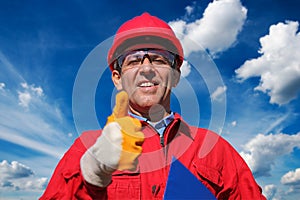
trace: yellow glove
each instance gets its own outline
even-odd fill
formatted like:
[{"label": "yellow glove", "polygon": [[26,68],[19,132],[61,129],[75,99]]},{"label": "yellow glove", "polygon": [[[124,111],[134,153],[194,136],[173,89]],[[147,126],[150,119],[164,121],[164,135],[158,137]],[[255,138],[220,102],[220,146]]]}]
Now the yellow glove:
[{"label": "yellow glove", "polygon": [[108,117],[108,119],[101,136],[97,139],[96,143],[85,153],[81,159],[81,169],[84,179],[90,183],[101,187],[105,187],[111,182],[111,175],[116,169],[121,170],[132,170],[136,169],[138,156],[142,153],[142,144],[144,140],[144,136],[142,132],[140,132],[141,128],[141,124],[139,120],[128,116],[128,112],[129,102],[127,93],[123,91],[116,95],[116,103],[112,115]]},{"label": "yellow glove", "polygon": [[141,154],[142,150],[142,144],[144,140],[144,136],[142,132],[140,132],[141,128],[141,124],[139,120],[135,118],[128,116],[128,112],[129,102],[128,94],[124,91],[121,92],[116,95],[116,104],[113,111],[112,115],[108,117],[107,124],[115,122],[120,126],[122,137],[122,150],[118,166],[118,170],[135,170],[136,166],[137,157]]}]

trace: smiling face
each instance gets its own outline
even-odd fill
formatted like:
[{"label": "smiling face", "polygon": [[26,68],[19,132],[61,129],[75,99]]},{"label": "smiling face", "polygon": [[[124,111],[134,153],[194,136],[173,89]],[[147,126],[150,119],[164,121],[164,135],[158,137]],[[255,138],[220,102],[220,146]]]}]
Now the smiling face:
[{"label": "smiling face", "polygon": [[[122,66],[121,74],[116,70],[113,71],[112,78],[114,83],[118,90],[124,90],[128,93],[130,102],[130,111],[135,114],[149,118],[149,111],[153,106],[157,105],[161,105],[165,110],[163,116],[167,115],[170,111],[170,100],[171,88],[176,86],[178,82],[180,76],[180,72],[176,69],[171,68],[170,63],[157,60],[158,58],[150,54],[142,57],[139,61],[131,66],[131,61],[124,59],[124,66]],[[133,59],[130,56],[129,59]],[[128,64],[127,61],[130,61]]]}]

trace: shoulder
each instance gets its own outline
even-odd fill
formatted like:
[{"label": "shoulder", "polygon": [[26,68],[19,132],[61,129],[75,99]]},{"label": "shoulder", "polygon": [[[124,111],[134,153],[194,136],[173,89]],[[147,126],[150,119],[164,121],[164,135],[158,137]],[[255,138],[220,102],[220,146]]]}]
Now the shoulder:
[{"label": "shoulder", "polygon": [[79,136],[65,153],[59,162],[58,166],[57,167],[57,171],[58,171],[65,176],[65,178],[71,177],[73,175],[78,173],[79,171],[79,165],[80,159],[82,156],[92,144],[94,144],[98,136],[100,135],[101,131],[87,131],[85,132],[84,132]]},{"label": "shoulder", "polygon": [[198,146],[197,154],[198,154],[197,158],[204,161],[202,162],[207,162],[212,164],[212,165],[216,164],[232,162],[242,162],[243,159],[241,157],[234,147],[226,140],[220,135],[210,130],[191,126],[190,130],[193,136],[194,144],[194,145]]},{"label": "shoulder", "polygon": [[100,136],[102,131],[100,130],[89,130],[84,132],[76,139],[75,143],[78,142],[76,143],[81,143],[81,145],[82,145],[87,149],[93,145],[96,141],[99,136]]},{"label": "shoulder", "polygon": [[236,153],[235,149],[233,148],[231,144],[227,141],[220,135],[211,130],[190,125],[183,120],[182,116],[175,112],[174,117],[175,115],[175,120],[181,122],[180,129],[180,131],[185,133],[191,137],[197,146],[201,146],[200,150],[203,157],[205,156],[212,151],[219,153],[217,154],[224,152],[232,152]]},{"label": "shoulder", "polygon": [[212,165],[212,166],[216,166],[218,168],[226,168],[227,165],[228,167],[233,169],[237,166],[242,166],[246,165],[245,161],[243,159],[235,148],[226,140],[220,135],[212,131],[206,129],[198,128],[197,129],[197,134],[194,140],[199,142],[200,140],[201,146],[198,151],[198,156],[199,162]]},{"label": "shoulder", "polygon": [[196,133],[194,137],[195,139],[202,142],[202,145],[209,146],[213,147],[211,148],[216,148],[216,150],[220,149],[221,150],[227,149],[230,150],[234,150],[233,146],[226,140],[220,135],[215,132],[212,131],[204,128],[192,127],[190,127],[191,131]]},{"label": "shoulder", "polygon": [[75,158],[77,157],[81,157],[86,151],[86,150],[94,144],[99,136],[101,135],[101,130],[89,130],[91,131],[86,131],[81,134],[74,142],[67,151],[64,155],[63,159],[67,159],[71,157]]}]

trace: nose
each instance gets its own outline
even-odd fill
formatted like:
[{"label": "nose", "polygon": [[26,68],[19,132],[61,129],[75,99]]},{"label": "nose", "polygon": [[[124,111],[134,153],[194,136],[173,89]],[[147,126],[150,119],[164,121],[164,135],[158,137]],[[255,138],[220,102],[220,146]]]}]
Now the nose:
[{"label": "nose", "polygon": [[146,63],[147,64],[151,64],[152,62],[150,56],[147,54],[145,54],[142,59],[141,62],[142,65],[145,61]]},{"label": "nose", "polygon": [[146,72],[153,71],[153,67],[151,59],[149,55],[147,54],[146,53],[143,57],[142,61],[141,59],[140,67],[142,70],[142,71]]},{"label": "nose", "polygon": [[155,76],[154,66],[152,64],[150,56],[147,54],[145,54],[141,62],[141,65],[139,69],[140,69],[140,74],[144,76],[146,78],[150,80]]}]

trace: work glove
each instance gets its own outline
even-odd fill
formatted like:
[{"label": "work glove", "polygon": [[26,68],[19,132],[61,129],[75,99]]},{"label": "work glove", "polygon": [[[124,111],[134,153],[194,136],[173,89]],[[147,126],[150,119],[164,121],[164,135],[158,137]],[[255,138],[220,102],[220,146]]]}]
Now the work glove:
[{"label": "work glove", "polygon": [[137,159],[142,151],[142,144],[144,140],[144,136],[141,131],[141,124],[139,120],[128,116],[128,112],[129,102],[127,93],[123,91],[116,95],[116,103],[112,115],[108,117],[107,122],[103,129],[101,136],[99,136],[96,142],[85,152],[80,161],[82,174],[84,178],[88,183],[101,187],[106,187],[111,181],[111,175],[116,170],[135,170],[137,166]]}]

